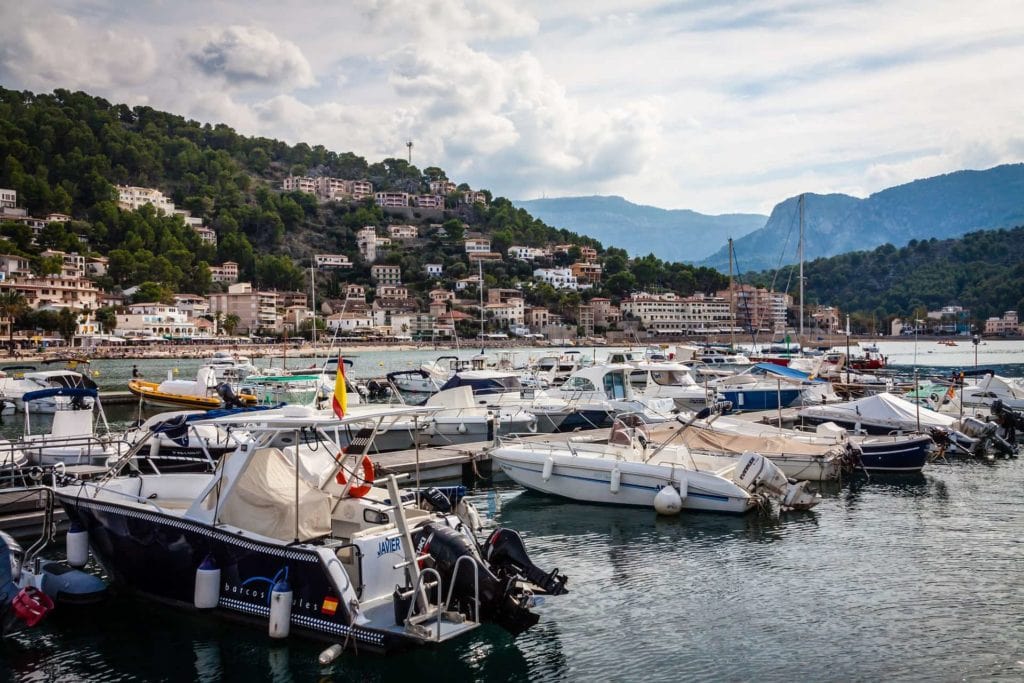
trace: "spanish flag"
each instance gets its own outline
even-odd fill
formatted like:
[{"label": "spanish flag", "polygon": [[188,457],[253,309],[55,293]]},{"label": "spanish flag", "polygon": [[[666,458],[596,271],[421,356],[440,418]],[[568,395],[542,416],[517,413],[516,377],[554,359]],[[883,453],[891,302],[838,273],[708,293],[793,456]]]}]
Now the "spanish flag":
[{"label": "spanish flag", "polygon": [[344,365],[342,357],[339,354],[337,371],[332,404],[333,411],[338,418],[343,418],[347,409],[347,395],[344,371]]},{"label": "spanish flag", "polygon": [[947,390],[946,397],[951,400],[956,398],[956,384],[954,383],[949,386],[948,392]]}]

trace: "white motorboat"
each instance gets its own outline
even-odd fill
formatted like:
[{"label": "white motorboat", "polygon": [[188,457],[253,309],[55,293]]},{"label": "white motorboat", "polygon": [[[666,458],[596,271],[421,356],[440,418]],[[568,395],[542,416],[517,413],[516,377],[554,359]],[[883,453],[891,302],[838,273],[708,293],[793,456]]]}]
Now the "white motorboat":
[{"label": "white motorboat", "polygon": [[[479,517],[457,491],[400,492],[395,475],[378,482],[366,453],[346,452],[334,436],[362,422],[414,415],[423,409],[377,407],[376,412],[341,419],[301,416],[286,407],[264,413],[264,425],[254,431],[210,473],[142,474],[125,478],[117,475],[133,456],[127,453],[105,477],[89,481],[66,479],[54,487],[55,494],[80,536],[84,536],[114,583],[167,605],[185,607],[201,618],[228,617],[260,627],[273,638],[303,636],[337,642],[320,655],[326,664],[347,648],[383,653],[451,640],[490,621],[516,634],[537,624],[534,595],[565,593],[566,577],[557,571],[545,572],[531,563],[518,533],[499,528],[478,545]],[[209,422],[222,426],[248,424],[226,415]]]},{"label": "white motorboat", "polygon": [[[24,434],[16,446],[28,459],[31,465],[48,467],[61,463],[65,465],[81,465],[105,467],[110,459],[121,454],[126,449],[124,443],[111,434],[95,389],[61,387],[30,392],[23,395],[25,407]],[[52,411],[52,420],[49,431],[44,433],[32,433],[32,416],[37,402],[45,402],[57,398],[65,399],[67,407]],[[97,421],[102,423],[104,434],[98,434],[96,430]]]},{"label": "white motorboat", "polygon": [[673,398],[644,397],[635,392],[630,380],[635,366],[628,364],[603,364],[585,367],[578,370],[559,387],[549,392],[551,396],[570,401],[578,406],[591,408],[596,413],[603,409],[606,413],[606,419],[594,422],[593,427],[609,427],[615,415],[621,413],[641,413],[645,421],[651,423],[669,420],[676,408]]},{"label": "white motorboat", "polygon": [[570,438],[567,442],[548,442],[505,440],[489,451],[490,456],[505,475],[526,488],[583,502],[646,507],[652,507],[664,514],[673,514],[685,509],[743,514],[772,497],[784,507],[810,509],[820,498],[806,490],[806,482],[791,483],[782,472],[765,457],[749,452],[738,459],[713,457],[692,452],[681,444],[656,446],[647,440],[645,428],[641,425],[630,427],[621,419],[617,419],[605,443]]},{"label": "white motorboat", "polygon": [[682,363],[668,362],[650,362],[646,361],[635,364],[635,369],[629,373],[630,383],[635,393],[645,398],[665,398],[673,400],[676,410],[698,411],[706,407],[710,407],[724,399],[717,396],[716,391],[697,383],[690,368]]},{"label": "white motorboat", "polygon": [[1001,402],[1002,407],[1017,411],[1024,410],[1024,381],[1020,378],[1009,378],[993,374],[986,375],[973,385],[965,385],[958,391],[959,401],[964,408],[976,409],[981,408],[991,408],[993,404],[997,400]]},{"label": "white motorboat", "polygon": [[[58,388],[82,388],[94,390],[98,387],[93,380],[80,372],[66,369],[37,371],[30,366],[21,366],[24,370],[10,368],[0,373],[0,396],[13,402],[17,410],[25,410],[23,397],[25,393]],[[69,407],[72,398],[87,407],[92,407],[92,395],[69,395],[55,394],[42,398],[36,398],[32,410],[37,413],[51,413]]]}]

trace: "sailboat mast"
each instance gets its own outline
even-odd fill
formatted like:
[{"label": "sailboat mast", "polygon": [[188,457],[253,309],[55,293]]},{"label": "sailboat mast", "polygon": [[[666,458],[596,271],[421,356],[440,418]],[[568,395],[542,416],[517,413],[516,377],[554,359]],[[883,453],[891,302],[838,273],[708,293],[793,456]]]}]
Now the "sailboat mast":
[{"label": "sailboat mast", "polygon": [[735,300],[735,294],[733,278],[733,240],[730,236],[728,240],[729,268],[729,290],[730,312],[730,346],[735,349],[735,331],[736,323]]},{"label": "sailboat mast", "polygon": [[799,198],[799,303],[799,330],[798,343],[802,345],[804,332],[804,196],[802,193]]},{"label": "sailboat mast", "polygon": [[482,259],[478,264],[479,291],[480,309],[480,337],[483,341],[485,330],[484,307],[484,301],[483,290],[484,284],[482,276]]}]

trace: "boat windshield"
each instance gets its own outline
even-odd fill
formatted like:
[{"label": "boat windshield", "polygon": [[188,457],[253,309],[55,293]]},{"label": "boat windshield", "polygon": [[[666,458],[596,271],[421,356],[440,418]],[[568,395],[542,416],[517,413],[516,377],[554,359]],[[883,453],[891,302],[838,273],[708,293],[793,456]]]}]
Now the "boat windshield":
[{"label": "boat windshield", "polygon": [[609,372],[604,375],[603,383],[606,396],[610,399],[625,399],[627,395],[626,393],[625,380],[623,373],[617,372]]},{"label": "boat windshield", "polygon": [[562,386],[563,389],[574,391],[596,391],[597,389],[591,380],[584,377],[575,376],[577,377],[570,377]]}]

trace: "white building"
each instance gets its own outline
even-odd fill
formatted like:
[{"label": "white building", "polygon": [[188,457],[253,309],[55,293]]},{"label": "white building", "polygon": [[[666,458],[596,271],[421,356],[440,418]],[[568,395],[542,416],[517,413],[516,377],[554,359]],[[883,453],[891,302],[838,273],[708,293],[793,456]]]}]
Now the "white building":
[{"label": "white building", "polygon": [[526,262],[530,262],[540,258],[546,257],[550,255],[548,250],[541,248],[515,245],[510,247],[507,252],[510,257]]},{"label": "white building", "polygon": [[156,189],[131,186],[117,185],[119,196],[118,206],[122,209],[130,211],[135,210],[147,204],[151,204],[159,210],[163,210],[167,215],[171,215],[175,212],[174,203],[164,196],[162,192]]},{"label": "white building", "polygon": [[348,256],[343,254],[316,254],[314,257],[314,264],[316,268],[351,268],[352,264]]},{"label": "white building", "polygon": [[353,332],[364,329],[370,329],[374,326],[373,319],[365,313],[347,312],[331,315],[326,320],[326,326],[332,331],[336,330],[342,332]]},{"label": "white building", "polygon": [[211,276],[211,280],[215,282],[223,282],[232,283],[237,282],[239,275],[239,268],[237,263],[232,261],[227,261],[220,265],[209,265],[209,271]]},{"label": "white building", "polygon": [[438,180],[429,182],[429,186],[431,194],[444,196],[454,193],[457,189],[456,183],[446,180]]},{"label": "white building", "polygon": [[371,267],[371,276],[379,285],[401,285],[401,267],[397,265],[378,264]]},{"label": "white building", "polygon": [[556,289],[563,289],[576,290],[580,288],[577,279],[569,268],[541,268],[534,271],[534,276],[541,281],[551,285]]},{"label": "white building", "polygon": [[317,179],[311,177],[297,176],[288,176],[282,182],[282,188],[286,191],[299,191],[313,194],[317,194]]},{"label": "white building", "polygon": [[732,326],[728,300],[722,297],[710,297],[699,295],[683,298],[671,293],[654,295],[642,292],[622,300],[621,309],[624,318],[631,317],[639,320],[649,330],[667,334],[704,334],[728,331]]},{"label": "white building", "polygon": [[207,227],[199,225],[193,228],[199,237],[201,242],[215,246],[217,243],[217,235],[215,231]]},{"label": "white building", "polygon": [[444,197],[437,195],[415,195],[413,199],[414,206],[419,208],[436,209],[444,209]]},{"label": "white building", "polygon": [[17,208],[17,192],[12,189],[0,188],[0,208]]},{"label": "white building", "polygon": [[117,314],[117,328],[118,332],[182,338],[191,338],[195,333],[195,325],[186,313],[173,306],[157,303],[141,303],[130,305],[127,314]]},{"label": "white building", "polygon": [[425,265],[425,270],[426,274],[430,277],[440,277],[443,273],[443,264],[437,263],[430,263]]}]

